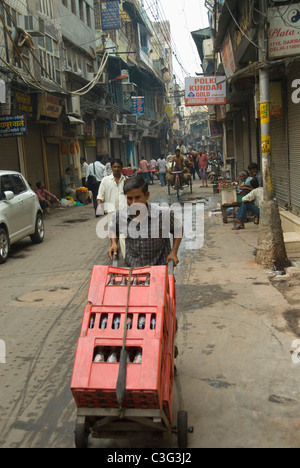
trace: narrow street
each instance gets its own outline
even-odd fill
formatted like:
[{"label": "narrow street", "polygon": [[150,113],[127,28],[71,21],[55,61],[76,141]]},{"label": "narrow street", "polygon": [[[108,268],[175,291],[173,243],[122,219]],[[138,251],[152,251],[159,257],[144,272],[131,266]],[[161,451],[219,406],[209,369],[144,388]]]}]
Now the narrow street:
[{"label": "narrow street", "polygon": [[[178,372],[174,384],[174,416],[179,408],[189,412],[189,425],[194,427],[194,433],[189,435],[189,448],[276,448],[297,448],[300,435],[299,396],[300,367],[292,361],[291,348],[293,341],[300,336],[298,324],[300,313],[295,298],[299,297],[298,268],[291,268],[288,275],[276,277],[255,264],[254,258],[258,229],[254,224],[247,224],[245,231],[232,232],[232,220],[224,226],[220,217],[208,218],[208,210],[218,207],[219,195],[213,195],[212,190],[201,189],[199,181],[195,181],[193,195],[185,193],[183,199],[196,198],[205,203],[205,246],[199,250],[186,250],[184,240],[180,253],[181,262],[176,272],[178,329],[177,342],[179,353],[176,364]],[[93,265],[109,263],[107,255],[108,241],[96,238],[96,223],[91,205],[63,210],[57,210],[46,218],[46,238],[43,244],[34,247],[28,239],[13,247],[9,261],[0,267],[0,339],[6,342],[6,364],[0,364],[0,448],[73,448],[76,409],[70,390],[70,384],[75,353]],[[91,448],[111,447],[177,447],[176,436],[153,439],[141,435],[141,439],[113,441],[90,440]],[[176,201],[174,193],[168,198],[167,188],[161,188],[156,180],[154,187],[150,185],[151,201],[172,203]]]}]

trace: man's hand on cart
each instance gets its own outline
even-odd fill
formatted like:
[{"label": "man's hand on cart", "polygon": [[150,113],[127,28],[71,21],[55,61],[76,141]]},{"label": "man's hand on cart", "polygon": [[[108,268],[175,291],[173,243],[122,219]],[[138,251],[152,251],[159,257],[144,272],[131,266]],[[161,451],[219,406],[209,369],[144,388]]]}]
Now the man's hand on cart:
[{"label": "man's hand on cart", "polygon": [[112,240],[111,246],[108,252],[110,258],[113,262],[115,256],[119,257],[118,256],[118,246],[116,241]]},{"label": "man's hand on cart", "polygon": [[166,263],[166,264],[170,264],[168,263],[171,262],[174,264],[174,268],[175,267],[179,264],[179,260],[176,254],[171,252],[167,258]]}]

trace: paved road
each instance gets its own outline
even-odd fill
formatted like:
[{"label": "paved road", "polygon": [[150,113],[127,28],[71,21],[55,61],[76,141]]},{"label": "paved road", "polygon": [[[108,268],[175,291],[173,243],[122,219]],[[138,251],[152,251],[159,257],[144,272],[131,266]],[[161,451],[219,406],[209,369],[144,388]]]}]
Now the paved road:
[{"label": "paved road", "polygon": [[[299,313],[295,299],[300,297],[298,281],[290,283],[288,275],[282,287],[286,296],[270,282],[270,275],[254,263],[253,256],[257,235],[257,227],[248,224],[245,231],[233,232],[230,224],[224,226],[219,218],[208,218],[205,214],[205,243],[202,249],[187,250],[185,241],[181,249],[181,263],[176,274],[177,306],[179,322],[177,341],[179,352],[174,390],[174,414],[179,409],[186,409],[195,431],[189,438],[190,446],[203,448],[236,447],[250,448],[257,447],[298,447],[300,434],[299,401],[299,366],[292,362],[290,349],[293,341],[300,336]],[[0,365],[0,448],[74,448],[74,430],[76,418],[76,410],[70,390],[70,383],[75,353],[93,265],[107,263],[107,242],[96,237],[96,221],[90,206],[57,212],[46,220],[46,239],[43,245],[33,246],[27,239],[14,247],[8,263],[0,267],[0,339],[5,341],[7,348],[7,363]],[[134,440],[104,441],[92,440],[90,446],[94,448],[109,447],[177,447],[175,436],[155,439],[142,436]],[[206,208],[215,207],[218,199],[200,189],[198,181],[194,188],[194,196],[202,197]],[[151,188],[152,200],[167,201],[166,189],[161,189],[157,184]],[[172,193],[170,203],[176,201]]]}]

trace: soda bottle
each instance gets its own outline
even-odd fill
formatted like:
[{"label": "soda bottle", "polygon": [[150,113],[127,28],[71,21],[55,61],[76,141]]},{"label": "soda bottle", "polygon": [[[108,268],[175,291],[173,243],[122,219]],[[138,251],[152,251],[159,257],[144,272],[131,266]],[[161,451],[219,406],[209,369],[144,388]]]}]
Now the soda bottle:
[{"label": "soda bottle", "polygon": [[127,279],[125,275],[124,276],[123,274],[122,279],[120,283],[120,285],[125,285],[126,287],[127,283]]},{"label": "soda bottle", "polygon": [[93,329],[94,328],[95,320],[95,314],[92,314],[91,317],[89,325],[89,329]]},{"label": "soda bottle", "polygon": [[148,285],[146,286],[150,285],[150,274],[147,274],[146,277],[146,279],[144,284],[145,286]]},{"label": "soda bottle", "polygon": [[112,351],[107,360],[108,363],[116,363],[118,362],[117,355],[115,351]]},{"label": "soda bottle", "polygon": [[139,284],[138,277],[139,276],[134,276],[132,285],[138,285]]},{"label": "soda bottle", "polygon": [[142,351],[140,350],[138,350],[136,354],[133,362],[136,363],[142,363]]},{"label": "soda bottle", "polygon": [[102,351],[98,351],[100,352],[97,352],[96,356],[95,354],[94,362],[105,362],[105,360],[104,353]]},{"label": "soda bottle", "polygon": [[107,325],[107,321],[108,321],[107,317],[103,317],[101,321],[101,323],[100,328],[102,329],[106,329]]},{"label": "soda bottle", "polygon": [[132,319],[133,318],[129,317],[127,319],[127,329],[132,329]]},{"label": "soda bottle", "polygon": [[117,275],[113,274],[110,274],[110,280],[108,284],[109,285],[115,285],[115,276]]},{"label": "soda bottle", "polygon": [[119,329],[120,325],[120,317],[117,316],[114,320],[113,323],[113,329]]},{"label": "soda bottle", "polygon": [[146,320],[145,316],[140,316],[138,322],[138,329],[145,329],[145,326]]}]

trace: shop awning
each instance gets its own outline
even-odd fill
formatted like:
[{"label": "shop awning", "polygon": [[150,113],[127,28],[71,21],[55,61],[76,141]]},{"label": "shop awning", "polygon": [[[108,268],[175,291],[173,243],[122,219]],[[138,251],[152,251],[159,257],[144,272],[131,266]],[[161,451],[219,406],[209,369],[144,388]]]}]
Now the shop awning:
[{"label": "shop awning", "polygon": [[79,119],[72,116],[68,116],[68,119],[71,125],[85,125],[85,122],[84,121]]}]

